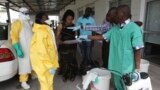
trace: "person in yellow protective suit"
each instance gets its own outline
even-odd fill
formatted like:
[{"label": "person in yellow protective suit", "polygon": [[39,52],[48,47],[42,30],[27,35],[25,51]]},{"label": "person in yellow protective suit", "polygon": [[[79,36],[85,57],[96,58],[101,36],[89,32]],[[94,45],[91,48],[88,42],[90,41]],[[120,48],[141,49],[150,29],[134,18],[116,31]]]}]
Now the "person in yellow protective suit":
[{"label": "person in yellow protective suit", "polygon": [[52,23],[49,21],[48,20],[48,15],[47,15],[44,13],[40,13],[36,15],[36,19],[34,24],[33,26],[33,30],[34,34],[32,38],[30,50],[30,55],[32,67],[33,69],[36,73],[38,77],[38,79],[40,83],[40,90],[53,90],[53,81],[54,75],[56,71],[59,66],[58,61],[58,56],[57,49],[55,41],[55,37],[51,29],[52,28],[48,25]]},{"label": "person in yellow protective suit", "polygon": [[20,76],[19,78],[21,83],[21,87],[25,89],[29,89],[30,87],[31,86],[27,84],[28,78],[29,75],[27,74],[31,73],[31,67],[29,53],[29,48],[32,35],[32,27],[30,21],[29,15],[28,12],[29,12],[27,8],[22,7],[22,8],[19,9],[19,19],[15,20],[11,25],[11,32],[10,32],[12,44],[16,51],[18,58],[19,68],[19,72]]}]

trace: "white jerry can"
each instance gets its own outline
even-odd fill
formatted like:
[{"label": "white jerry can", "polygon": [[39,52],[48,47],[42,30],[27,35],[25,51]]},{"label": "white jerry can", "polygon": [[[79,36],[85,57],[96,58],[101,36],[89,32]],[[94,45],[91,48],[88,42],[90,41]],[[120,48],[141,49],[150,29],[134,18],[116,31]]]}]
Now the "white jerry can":
[{"label": "white jerry can", "polygon": [[135,82],[133,82],[131,86],[127,86],[127,90],[152,90],[152,87],[150,77],[146,78],[148,79],[141,79]]},{"label": "white jerry can", "polygon": [[148,73],[149,65],[150,65],[149,61],[145,60],[146,59],[141,59],[140,68],[140,72],[144,72]]}]

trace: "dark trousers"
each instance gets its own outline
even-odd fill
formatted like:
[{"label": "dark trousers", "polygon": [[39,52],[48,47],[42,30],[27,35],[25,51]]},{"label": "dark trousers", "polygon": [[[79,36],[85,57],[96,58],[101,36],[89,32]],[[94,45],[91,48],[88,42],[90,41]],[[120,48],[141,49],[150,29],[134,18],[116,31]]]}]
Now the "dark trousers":
[{"label": "dark trousers", "polygon": [[109,54],[109,42],[106,42],[104,39],[102,47],[102,52],[103,66],[104,68],[108,68],[108,64]]},{"label": "dark trousers", "polygon": [[80,46],[82,57],[82,61],[81,66],[92,65],[93,65],[93,62],[91,57],[92,53],[92,45],[93,47],[92,41],[82,41],[82,44],[81,42]]}]

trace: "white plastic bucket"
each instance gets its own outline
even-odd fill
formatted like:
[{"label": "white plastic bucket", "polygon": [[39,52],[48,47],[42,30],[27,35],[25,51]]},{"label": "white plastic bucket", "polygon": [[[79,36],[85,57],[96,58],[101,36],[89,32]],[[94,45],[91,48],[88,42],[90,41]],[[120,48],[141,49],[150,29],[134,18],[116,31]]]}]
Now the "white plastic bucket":
[{"label": "white plastic bucket", "polygon": [[98,82],[96,83],[93,82],[91,85],[91,90],[109,90],[110,89],[110,85],[111,73],[105,69],[102,69],[96,68],[91,70],[91,71],[98,73]]},{"label": "white plastic bucket", "polygon": [[149,66],[149,64],[150,66],[149,61],[142,59],[141,58],[140,71],[140,72],[144,72],[148,73]]}]

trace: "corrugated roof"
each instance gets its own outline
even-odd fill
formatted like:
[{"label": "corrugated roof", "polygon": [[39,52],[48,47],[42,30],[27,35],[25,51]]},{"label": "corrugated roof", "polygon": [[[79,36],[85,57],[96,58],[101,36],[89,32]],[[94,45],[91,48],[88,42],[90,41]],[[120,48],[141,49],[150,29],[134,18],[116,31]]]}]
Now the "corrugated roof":
[{"label": "corrugated roof", "polygon": [[0,5],[5,5],[5,3],[9,2],[9,5],[11,9],[17,10],[21,7],[26,7],[31,10],[29,11],[32,13],[40,12],[41,11],[54,14],[58,14],[61,9],[62,9],[67,5],[75,1],[76,0],[0,0]]}]

